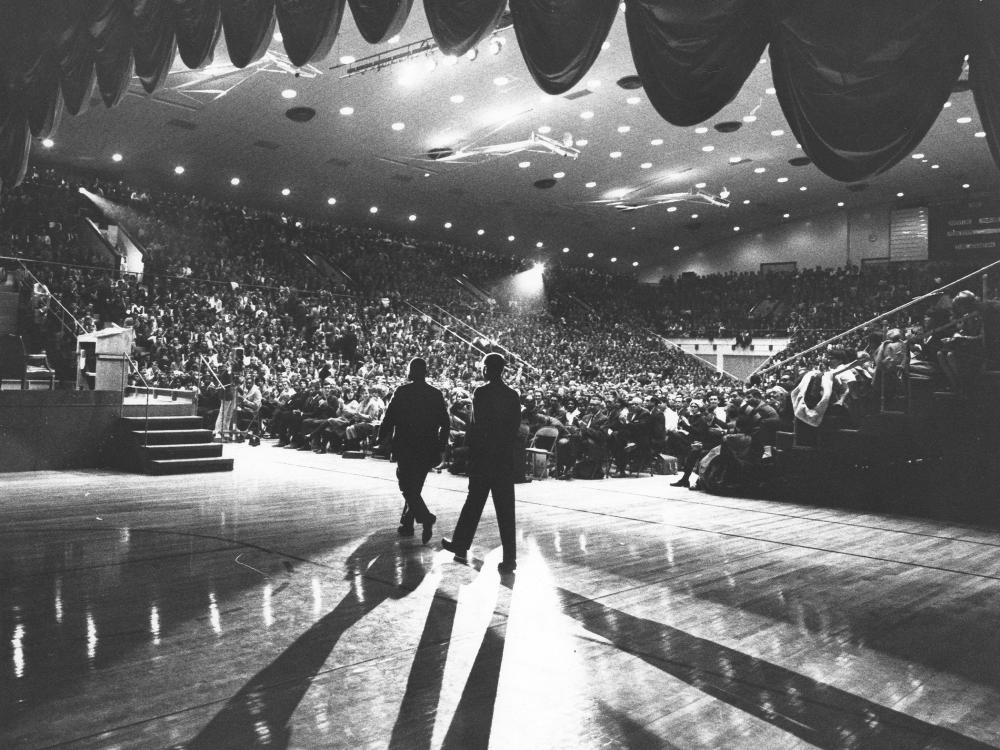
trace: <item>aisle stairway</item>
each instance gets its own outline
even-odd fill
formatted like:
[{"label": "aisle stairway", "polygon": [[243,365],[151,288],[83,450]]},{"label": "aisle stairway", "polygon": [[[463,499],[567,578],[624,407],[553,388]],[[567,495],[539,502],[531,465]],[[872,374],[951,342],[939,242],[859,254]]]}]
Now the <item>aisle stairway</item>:
[{"label": "aisle stairway", "polygon": [[233,470],[233,458],[222,458],[223,445],[212,442],[212,430],[203,429],[201,417],[194,416],[159,416],[150,418],[138,417],[123,417],[120,422],[117,445],[111,457],[111,463],[124,470],[156,475],[227,471]]}]

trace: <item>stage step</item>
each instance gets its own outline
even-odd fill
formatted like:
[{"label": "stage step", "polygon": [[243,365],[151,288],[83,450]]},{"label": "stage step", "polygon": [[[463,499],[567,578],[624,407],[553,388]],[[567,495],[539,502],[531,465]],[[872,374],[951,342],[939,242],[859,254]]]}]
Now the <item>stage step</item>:
[{"label": "stage step", "polygon": [[202,429],[151,429],[147,431],[132,429],[131,431],[137,445],[161,445],[191,443],[202,443],[211,442],[213,434],[211,430]]},{"label": "stage step", "polygon": [[123,421],[131,431],[142,431],[147,428],[151,430],[197,430],[203,428],[203,420],[197,416],[159,416],[150,418],[140,417],[124,417]]},{"label": "stage step", "polygon": [[223,448],[221,443],[208,442],[210,443],[194,443],[154,445],[142,446],[141,448],[147,460],[155,460],[185,458],[217,458],[222,456]]},{"label": "stage step", "polygon": [[227,471],[233,471],[233,458],[211,457],[196,458],[156,459],[148,461],[147,473],[154,475],[179,474]]}]

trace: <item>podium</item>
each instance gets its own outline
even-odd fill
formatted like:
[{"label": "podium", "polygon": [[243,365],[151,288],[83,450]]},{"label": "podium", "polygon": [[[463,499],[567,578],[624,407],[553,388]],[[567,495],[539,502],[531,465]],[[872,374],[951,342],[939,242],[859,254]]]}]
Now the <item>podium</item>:
[{"label": "podium", "polygon": [[77,387],[100,391],[112,391],[123,392],[127,379],[128,366],[127,357],[131,353],[134,337],[133,329],[115,326],[92,333],[78,336],[78,349]]}]

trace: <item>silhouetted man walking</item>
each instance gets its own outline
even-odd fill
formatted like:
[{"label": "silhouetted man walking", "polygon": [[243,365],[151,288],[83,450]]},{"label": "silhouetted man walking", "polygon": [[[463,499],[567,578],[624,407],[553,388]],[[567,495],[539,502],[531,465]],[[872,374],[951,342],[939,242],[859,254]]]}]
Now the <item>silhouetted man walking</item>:
[{"label": "silhouetted man walking", "polygon": [[397,463],[396,473],[400,489],[406,502],[400,521],[399,535],[412,537],[414,520],[422,524],[422,540],[425,545],[431,538],[436,517],[428,510],[421,493],[428,472],[440,462],[448,441],[450,422],[445,401],[441,391],[426,383],[427,362],[419,357],[410,360],[408,375],[410,382],[397,388],[386,410],[379,432],[379,442],[390,440]]},{"label": "silhouetted man walking", "polygon": [[503,382],[502,373],[506,363],[504,357],[497,353],[490,353],[482,360],[483,375],[487,383],[474,391],[472,413],[467,433],[467,441],[470,453],[469,488],[452,540],[442,539],[442,546],[453,553],[457,562],[467,563],[467,553],[474,536],[488,495],[492,493],[503,551],[503,560],[497,567],[501,573],[512,573],[516,568],[516,552],[514,494],[514,470],[515,450],[520,424],[520,404],[518,394]]}]

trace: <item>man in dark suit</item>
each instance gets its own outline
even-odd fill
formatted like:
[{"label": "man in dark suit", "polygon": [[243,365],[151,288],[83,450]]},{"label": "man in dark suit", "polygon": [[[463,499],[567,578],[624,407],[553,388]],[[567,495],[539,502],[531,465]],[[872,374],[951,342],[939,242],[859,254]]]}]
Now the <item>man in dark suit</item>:
[{"label": "man in dark suit", "polygon": [[457,562],[466,563],[468,550],[472,542],[488,495],[492,493],[503,551],[503,561],[497,566],[501,574],[513,573],[516,568],[516,551],[514,493],[514,456],[521,420],[519,395],[502,381],[502,373],[506,363],[503,356],[496,352],[485,355],[482,364],[483,376],[487,383],[474,391],[471,417],[466,437],[470,451],[469,490],[452,539],[442,539],[442,546],[453,553]]},{"label": "man in dark suit", "polygon": [[379,442],[391,441],[397,464],[396,472],[400,490],[406,502],[400,522],[399,534],[412,537],[414,520],[422,524],[422,540],[425,545],[430,540],[436,517],[428,510],[421,493],[428,472],[439,463],[448,441],[450,422],[445,401],[441,391],[426,383],[427,363],[423,358],[417,357],[410,361],[408,375],[410,382],[397,388],[387,408],[380,427]]}]

